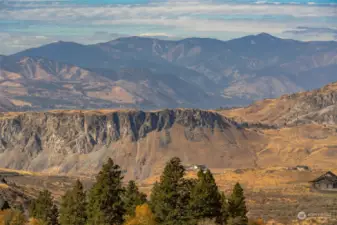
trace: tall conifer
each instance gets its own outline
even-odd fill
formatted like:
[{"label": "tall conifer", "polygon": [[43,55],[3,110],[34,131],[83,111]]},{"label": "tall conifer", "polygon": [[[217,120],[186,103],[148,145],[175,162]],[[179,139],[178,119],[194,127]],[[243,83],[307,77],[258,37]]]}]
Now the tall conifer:
[{"label": "tall conifer", "polygon": [[138,205],[142,205],[147,202],[146,196],[144,193],[140,192],[135,182],[135,181],[130,180],[128,184],[123,195],[123,199],[124,205],[126,212],[126,214],[130,216],[134,216],[135,210]]},{"label": "tall conifer", "polygon": [[30,216],[39,219],[43,221],[48,225],[57,225],[58,223],[57,219],[58,215],[57,208],[54,204],[53,201],[53,197],[51,196],[51,192],[47,190],[45,190],[40,192],[36,200],[33,200],[33,201],[30,207]]},{"label": "tall conifer", "polygon": [[[185,169],[181,163],[181,160],[176,157],[170,160],[166,165],[162,174],[160,178],[160,182],[155,184],[152,190],[150,203],[152,211],[153,211],[159,223],[164,224],[183,224],[184,218],[181,217],[181,209],[179,203],[180,196],[179,189],[185,173]],[[185,205],[188,206],[188,204]]]},{"label": "tall conifer", "polygon": [[93,186],[89,192],[88,201],[87,214],[88,218],[87,223],[89,225],[118,225],[123,223],[123,219],[125,211],[122,199],[121,199],[123,191],[122,184],[122,180],[123,178],[121,170],[119,166],[115,164],[111,158],[109,158],[106,164],[105,163],[96,178],[96,182]]},{"label": "tall conifer", "polygon": [[244,192],[240,184],[238,182],[234,187],[233,192],[228,202],[229,223],[230,224],[246,225],[248,223],[248,219],[246,215],[247,214],[247,210],[245,201]]},{"label": "tall conifer", "polygon": [[221,196],[218,189],[213,176],[209,169],[206,171],[199,171],[198,176],[198,182],[192,190],[191,200],[190,203],[191,211],[193,218],[198,220],[203,219],[215,219],[219,220],[221,216]]},{"label": "tall conifer", "polygon": [[86,195],[84,191],[82,183],[78,180],[77,180],[72,189],[66,192],[66,193],[62,198],[62,200],[60,210],[60,225],[85,225],[86,223],[87,216],[86,215]]}]

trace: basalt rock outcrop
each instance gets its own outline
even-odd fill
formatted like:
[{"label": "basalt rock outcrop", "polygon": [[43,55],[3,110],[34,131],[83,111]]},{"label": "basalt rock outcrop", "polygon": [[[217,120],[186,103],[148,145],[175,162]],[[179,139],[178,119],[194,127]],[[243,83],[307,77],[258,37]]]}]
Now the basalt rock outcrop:
[{"label": "basalt rock outcrop", "polygon": [[[167,159],[173,156],[180,156],[185,163],[200,163],[215,167],[222,167],[254,165],[254,159],[243,145],[247,138],[244,130],[238,129],[236,123],[210,111],[176,109],[148,112],[128,110],[120,111],[61,111],[41,112],[9,113],[3,114],[0,118],[0,163],[2,167],[17,169],[69,174],[69,173],[87,175],[96,173],[106,158],[111,157],[121,166],[127,177],[138,179],[144,178],[160,170]],[[246,159],[241,159],[241,155],[245,155]]]}]

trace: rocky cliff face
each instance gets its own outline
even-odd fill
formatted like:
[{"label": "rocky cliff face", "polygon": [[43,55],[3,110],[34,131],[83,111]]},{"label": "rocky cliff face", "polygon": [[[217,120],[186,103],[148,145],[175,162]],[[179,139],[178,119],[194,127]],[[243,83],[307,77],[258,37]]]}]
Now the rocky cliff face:
[{"label": "rocky cliff face", "polygon": [[[232,155],[241,154],[244,148],[240,147],[240,141],[246,139],[243,131],[237,129],[234,123],[215,113],[197,110],[181,110],[177,109],[152,112],[134,111],[68,111],[13,113],[2,114],[0,121],[0,164],[5,167],[19,169],[65,173],[74,173],[91,174],[97,172],[103,161],[109,156],[115,159],[125,170],[127,176],[133,178],[145,178],[154,172],[156,165],[159,169],[169,157],[176,155],[182,157],[186,163],[195,163],[210,164],[221,167],[236,164],[235,160],[229,160]],[[217,138],[216,144],[211,142]]]}]

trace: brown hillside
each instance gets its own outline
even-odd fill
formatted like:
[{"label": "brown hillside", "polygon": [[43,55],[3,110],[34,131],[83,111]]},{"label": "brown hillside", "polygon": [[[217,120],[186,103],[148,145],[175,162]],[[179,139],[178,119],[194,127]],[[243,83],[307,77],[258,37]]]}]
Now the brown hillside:
[{"label": "brown hillside", "polygon": [[124,169],[128,178],[145,178],[159,171],[170,157],[178,156],[186,163],[192,163],[205,164],[210,167],[255,167],[255,153],[247,146],[247,140],[253,140],[261,138],[256,133],[239,129],[236,127],[235,123],[215,113],[205,111],[176,109],[150,112],[146,112],[130,110],[118,111],[83,111],[65,112],[59,111],[32,113],[5,113],[0,120],[0,131],[3,135],[0,144],[0,163],[3,167],[35,171],[70,174],[83,174],[88,175],[96,173],[104,161],[110,156]]},{"label": "brown hillside", "polygon": [[305,125],[280,129],[242,128],[235,122],[214,112],[188,109],[176,109],[147,112],[132,110],[55,111],[48,112],[4,113],[0,119],[0,131],[2,135],[0,145],[0,164],[4,167],[8,168],[57,174],[72,174],[88,176],[96,173],[106,158],[111,157],[124,169],[126,178],[143,179],[159,173],[168,159],[174,156],[180,157],[185,164],[203,164],[211,168],[245,168],[279,166],[293,166],[301,164],[305,164],[319,169],[332,168],[335,164],[337,144],[337,135],[333,126],[325,127],[321,125]]},{"label": "brown hillside", "polygon": [[282,96],[281,98],[275,99],[268,99],[261,101],[259,101],[246,108],[241,108],[221,112],[224,115],[235,118],[238,120],[252,123],[256,123],[258,122],[267,124],[286,125],[313,124],[311,123],[335,125],[337,124],[337,81],[336,83],[332,83],[320,89],[308,92],[303,92],[295,94]]}]

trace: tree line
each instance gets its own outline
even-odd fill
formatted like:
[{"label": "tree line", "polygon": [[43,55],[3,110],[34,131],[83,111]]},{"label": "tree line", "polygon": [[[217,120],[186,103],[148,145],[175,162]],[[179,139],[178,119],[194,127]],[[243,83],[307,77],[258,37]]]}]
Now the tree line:
[{"label": "tree line", "polygon": [[[126,187],[123,187],[123,177],[121,169],[110,157],[96,177],[96,181],[88,191],[85,190],[81,182],[77,180],[73,187],[63,195],[59,209],[55,204],[51,194],[48,190],[41,191],[36,199],[32,201],[29,210],[29,216],[35,219],[31,219],[31,224],[40,225],[197,225],[201,224],[236,225],[248,225],[247,211],[243,189],[238,183],[234,186],[232,194],[227,196],[219,190],[214,178],[210,170],[199,171],[196,179],[189,179],[185,178],[185,169],[180,159],[175,157],[170,160],[166,165],[159,181],[155,183],[148,200],[146,195],[140,191],[134,181],[129,181]],[[8,223],[8,225],[22,225],[16,224]]]}]

